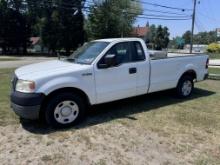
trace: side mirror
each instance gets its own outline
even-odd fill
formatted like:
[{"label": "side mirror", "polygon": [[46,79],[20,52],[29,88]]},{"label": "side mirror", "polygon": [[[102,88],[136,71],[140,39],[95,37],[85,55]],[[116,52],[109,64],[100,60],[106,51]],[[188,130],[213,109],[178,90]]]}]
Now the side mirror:
[{"label": "side mirror", "polygon": [[103,62],[105,63],[102,63],[98,64],[98,67],[101,68],[108,68],[116,65],[116,55],[114,54],[108,54],[104,57],[104,61]]}]

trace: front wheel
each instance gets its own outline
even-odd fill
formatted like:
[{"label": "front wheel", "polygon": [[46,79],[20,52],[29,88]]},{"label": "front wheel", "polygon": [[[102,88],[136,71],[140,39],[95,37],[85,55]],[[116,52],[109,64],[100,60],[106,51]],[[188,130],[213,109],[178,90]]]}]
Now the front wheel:
[{"label": "front wheel", "polygon": [[49,101],[46,108],[45,115],[47,123],[53,127],[57,128],[61,128],[68,127],[74,125],[78,123],[83,119],[85,112],[85,103],[83,99],[79,96],[72,93],[59,93],[59,94],[52,97]]},{"label": "front wheel", "polygon": [[177,95],[181,98],[185,98],[189,97],[192,93],[194,88],[194,84],[193,79],[191,76],[183,76],[180,80],[177,86],[176,91]]}]

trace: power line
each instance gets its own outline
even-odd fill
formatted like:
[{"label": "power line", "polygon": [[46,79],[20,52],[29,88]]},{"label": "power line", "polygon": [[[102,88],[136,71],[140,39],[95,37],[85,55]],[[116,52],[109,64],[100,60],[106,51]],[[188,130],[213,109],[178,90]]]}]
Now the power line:
[{"label": "power line", "polygon": [[164,18],[154,17],[150,17],[136,16],[139,18],[149,19],[160,20],[167,20],[174,21],[178,21],[191,20],[191,18],[181,18],[177,19],[173,18]]},{"label": "power line", "polygon": [[[183,20],[181,21],[185,20],[189,20],[192,18],[166,18],[154,16],[150,17],[152,16],[137,16],[137,18],[147,19],[162,20],[174,20],[178,21],[178,20],[180,21]],[[89,10],[83,9],[83,11],[85,11],[89,13],[91,13],[91,11]],[[127,14],[133,15],[136,13],[129,13],[129,11]],[[103,14],[101,13],[95,13],[98,14]]]},{"label": "power line", "polygon": [[[136,18],[149,19],[166,20],[190,20],[191,18],[192,17],[176,16],[161,15],[149,14],[141,14]],[[62,6],[56,5],[52,5],[51,8],[57,8],[69,10],[73,10],[75,11],[78,6],[73,4],[65,3],[65,5],[69,5],[69,7]],[[84,6],[83,8],[82,6],[82,11],[85,11],[91,13],[91,11],[87,9],[91,8],[90,7]],[[127,14],[134,15],[137,13],[127,12],[125,13]],[[45,4],[43,4],[38,5],[42,8],[46,7],[43,5]],[[50,0],[46,2],[52,3],[52,1]],[[33,1],[29,1],[29,3],[33,3]]]},{"label": "power line", "polygon": [[[183,20],[187,19],[191,19],[191,15],[163,15],[151,14],[147,14],[143,13],[145,14],[139,14],[139,16],[152,17],[160,17],[164,18],[165,16],[165,18],[174,19],[179,19],[177,18],[181,19],[185,19]],[[88,4],[88,2],[95,7],[99,7],[93,2],[87,1]],[[126,13],[131,14],[137,14],[130,11],[126,11]],[[170,14],[170,12],[163,12],[161,13],[166,13]],[[136,9],[136,11],[140,11],[138,10]],[[133,10],[133,8],[130,9]],[[152,11],[154,11],[153,9]],[[159,10],[158,12],[160,12]]]},{"label": "power line", "polygon": [[[157,13],[170,14],[180,16],[190,16],[182,13],[167,11],[156,10],[145,8],[141,8],[144,10],[142,11],[153,12]],[[88,3],[90,5],[96,6],[97,8],[97,4],[95,4],[95,3],[90,1],[86,1],[86,3]],[[139,9],[134,8],[130,8],[133,10],[137,10]]]},{"label": "power line", "polygon": [[192,11],[192,9],[182,8],[174,7],[170,6],[162,5],[155,3],[147,2],[145,1],[133,0],[131,1],[139,2],[143,4],[154,6],[159,7],[170,9],[175,10],[184,11],[182,12],[187,11]]}]

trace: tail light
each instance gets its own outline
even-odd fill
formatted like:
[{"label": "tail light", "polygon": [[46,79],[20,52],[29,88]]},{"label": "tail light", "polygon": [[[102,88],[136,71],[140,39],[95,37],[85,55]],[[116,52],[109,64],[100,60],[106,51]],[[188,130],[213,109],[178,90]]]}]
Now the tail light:
[{"label": "tail light", "polygon": [[208,69],[209,63],[209,57],[206,62],[206,69]]}]

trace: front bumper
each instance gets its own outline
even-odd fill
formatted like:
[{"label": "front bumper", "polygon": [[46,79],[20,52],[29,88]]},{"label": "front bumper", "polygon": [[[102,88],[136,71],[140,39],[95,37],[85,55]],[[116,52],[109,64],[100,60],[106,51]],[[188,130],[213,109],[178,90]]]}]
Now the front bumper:
[{"label": "front bumper", "polygon": [[39,118],[40,109],[40,105],[32,106],[22,106],[12,103],[11,102],[11,106],[13,110],[16,114],[22,118],[26,119],[35,120]]},{"label": "front bumper", "polygon": [[34,120],[39,118],[39,116],[41,105],[45,97],[45,95],[40,93],[34,93],[28,94],[15,91],[11,93],[11,106],[14,112],[19,116],[23,118],[28,119]]}]

